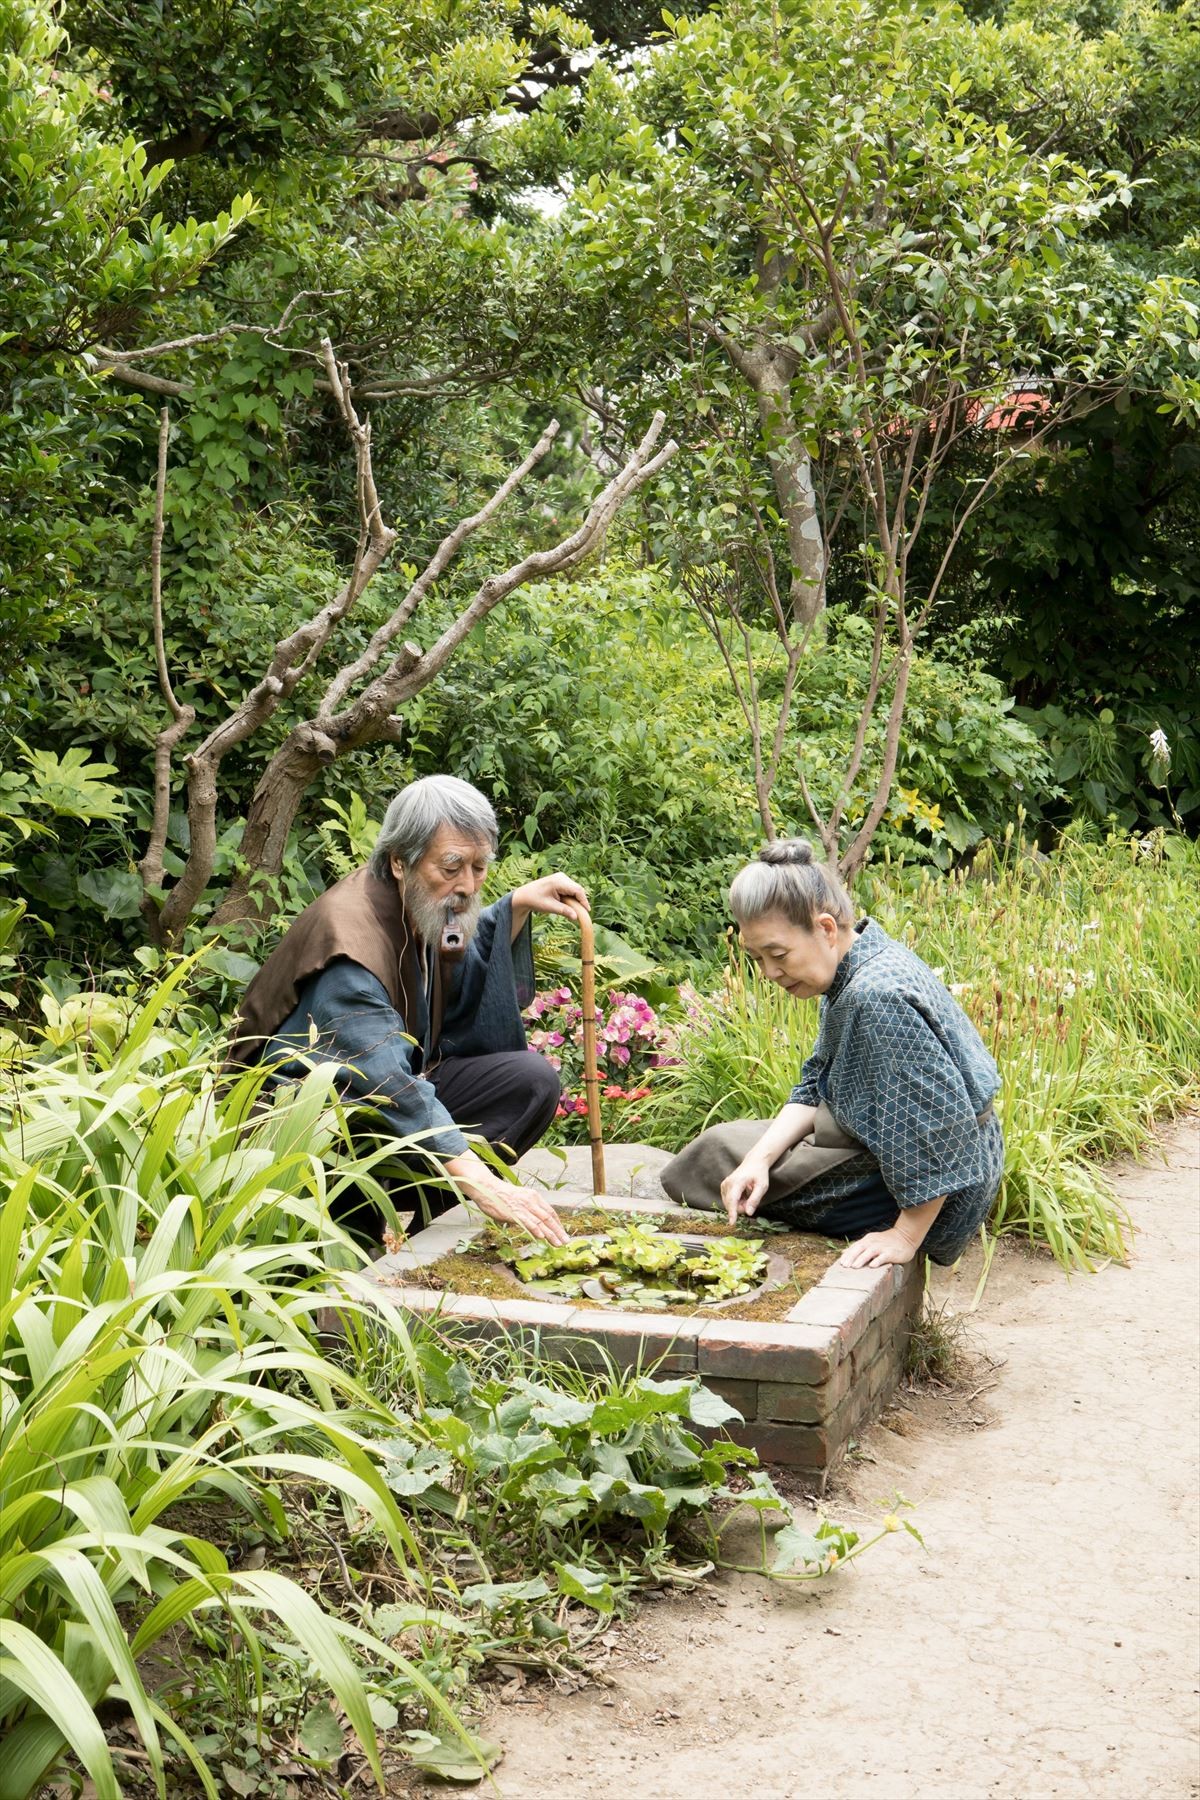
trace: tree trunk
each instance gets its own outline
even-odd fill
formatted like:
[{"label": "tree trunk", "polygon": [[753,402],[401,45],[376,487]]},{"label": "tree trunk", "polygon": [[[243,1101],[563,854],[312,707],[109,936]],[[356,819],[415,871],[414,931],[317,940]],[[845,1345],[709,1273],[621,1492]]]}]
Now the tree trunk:
[{"label": "tree trunk", "polygon": [[[211,923],[262,929],[277,908],[277,886],[292,826],[306,790],[320,769],[367,743],[398,740],[402,730],[398,709],[436,678],[477,624],[517,586],[574,568],[602,542],[616,512],[677,450],[673,440],[656,449],[665,421],[658,413],[642,440],[593,501],[583,521],[551,548],[531,552],[513,565],[485,579],[427,649],[400,636],[470,535],[486,524],[548,451],[558,431],[556,421],[476,513],[459,520],[362,652],[336,668],[313,717],[295,724],[259,779],[243,830],[237,875]],[[276,644],[268,671],[186,760],[191,844],[183,873],[147,921],[156,943],[176,945],[212,876],[216,858],[220,766],[227,751],[251,738],[292,694],[327,649],[334,634],[392,550],[396,533],[384,523],[372,467],[370,420],[357,417],[348,377],[327,339],[321,342],[328,380],[355,448],[360,536],[354,564],[337,597]],[[169,760],[176,736],[159,734],[159,792],[169,798]],[[164,421],[160,452],[159,531],[152,548],[153,575],[158,568],[167,427]],[[161,591],[156,574],[153,587],[156,631],[161,639]],[[164,696],[173,710],[178,710],[160,655]],[[145,866],[158,873],[152,853]]]},{"label": "tree trunk", "polygon": [[796,623],[803,631],[813,624],[825,606],[826,550],[809,453],[795,426],[791,408],[790,375],[772,358],[752,382],[777,500],[786,531],[791,569],[789,603]]}]

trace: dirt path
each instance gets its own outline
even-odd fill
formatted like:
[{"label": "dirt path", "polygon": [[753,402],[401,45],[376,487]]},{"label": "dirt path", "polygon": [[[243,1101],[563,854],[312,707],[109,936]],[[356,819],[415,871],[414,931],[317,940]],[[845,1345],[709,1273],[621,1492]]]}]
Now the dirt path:
[{"label": "dirt path", "polygon": [[[610,1668],[617,1685],[500,1708],[487,1730],[508,1747],[497,1775],[504,1800],[570,1795],[582,1800],[703,1800],[730,1795],[765,1800],[1039,1800],[1043,1796],[1160,1800],[1200,1794],[1197,1515],[1200,1131],[1194,1118],[1162,1134],[1171,1165],[1120,1166],[1117,1185],[1139,1228],[1134,1266],[1069,1280],[1050,1263],[1001,1247],[972,1328],[977,1347],[1004,1364],[983,1397],[916,1400],[904,1434],[876,1426],[825,1507],[850,1523],[878,1516],[873,1502],[899,1489],[916,1502],[928,1554],[907,1538],[888,1539],[843,1578],[800,1592],[772,1589],[753,1577],[726,1576],[706,1594],[660,1600],[624,1633]],[[969,1306],[979,1272],[976,1259],[936,1283],[953,1306]]]}]

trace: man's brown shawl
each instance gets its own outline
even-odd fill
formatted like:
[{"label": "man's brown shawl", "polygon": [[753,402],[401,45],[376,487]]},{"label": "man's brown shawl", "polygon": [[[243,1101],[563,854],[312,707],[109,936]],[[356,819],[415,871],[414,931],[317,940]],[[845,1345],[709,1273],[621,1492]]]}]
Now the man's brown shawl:
[{"label": "man's brown shawl", "polygon": [[[341,956],[363,966],[383,984],[392,1005],[406,1021],[415,1020],[423,1008],[424,983],[417,932],[404,908],[396,881],[378,879],[363,867],[325,892],[298,916],[246,990],[233,1023],[228,1062],[246,1064],[256,1062],[277,1028],[295,1010],[303,982]],[[439,958],[434,958],[434,1021],[439,1022]]]},{"label": "man's brown shawl", "polygon": [[449,964],[433,953],[428,1003],[421,941],[393,879],[376,879],[366,867],[339,882],[301,913],[248,987],[234,1022],[228,1061],[232,1064],[253,1064],[297,1006],[304,982],[340,957],[360,964],[378,979],[417,1046],[413,1068],[432,1067],[432,1059],[493,1054],[528,1049],[521,1011],[535,992],[531,940],[527,921],[513,942],[511,895],[484,909],[464,956]]}]

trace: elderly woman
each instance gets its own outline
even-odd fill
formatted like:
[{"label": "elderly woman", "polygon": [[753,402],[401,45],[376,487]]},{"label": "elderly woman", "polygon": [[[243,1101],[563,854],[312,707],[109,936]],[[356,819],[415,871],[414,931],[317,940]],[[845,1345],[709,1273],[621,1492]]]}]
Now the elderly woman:
[{"label": "elderly woman", "polygon": [[787,1103],[774,1121],[737,1121],[708,1130],[669,1164],[661,1178],[670,1195],[693,1206],[726,1208],[730,1223],[758,1212],[804,1230],[853,1239],[840,1261],[855,1267],[909,1262],[921,1249],[939,1264],[955,1262],[986,1218],[996,1195],[1003,1167],[1003,1138],[992,1104],[1000,1084],[996,1065],[964,1012],[927,965],[868,918],[856,923],[847,892],[801,838],[769,844],[734,880],[729,899],[747,956],[765,976],[799,1001],[820,997],[819,1036]]}]

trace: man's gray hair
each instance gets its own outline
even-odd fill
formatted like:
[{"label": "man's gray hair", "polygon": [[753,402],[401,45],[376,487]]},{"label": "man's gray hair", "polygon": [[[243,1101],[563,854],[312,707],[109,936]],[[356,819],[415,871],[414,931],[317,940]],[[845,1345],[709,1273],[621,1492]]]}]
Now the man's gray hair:
[{"label": "man's gray hair", "polygon": [[421,861],[441,826],[447,826],[464,837],[487,845],[491,856],[498,848],[498,823],[490,801],[471,784],[453,776],[437,775],[418,779],[401,790],[388,806],[369,864],[372,875],[387,880],[393,855],[408,869]]}]

